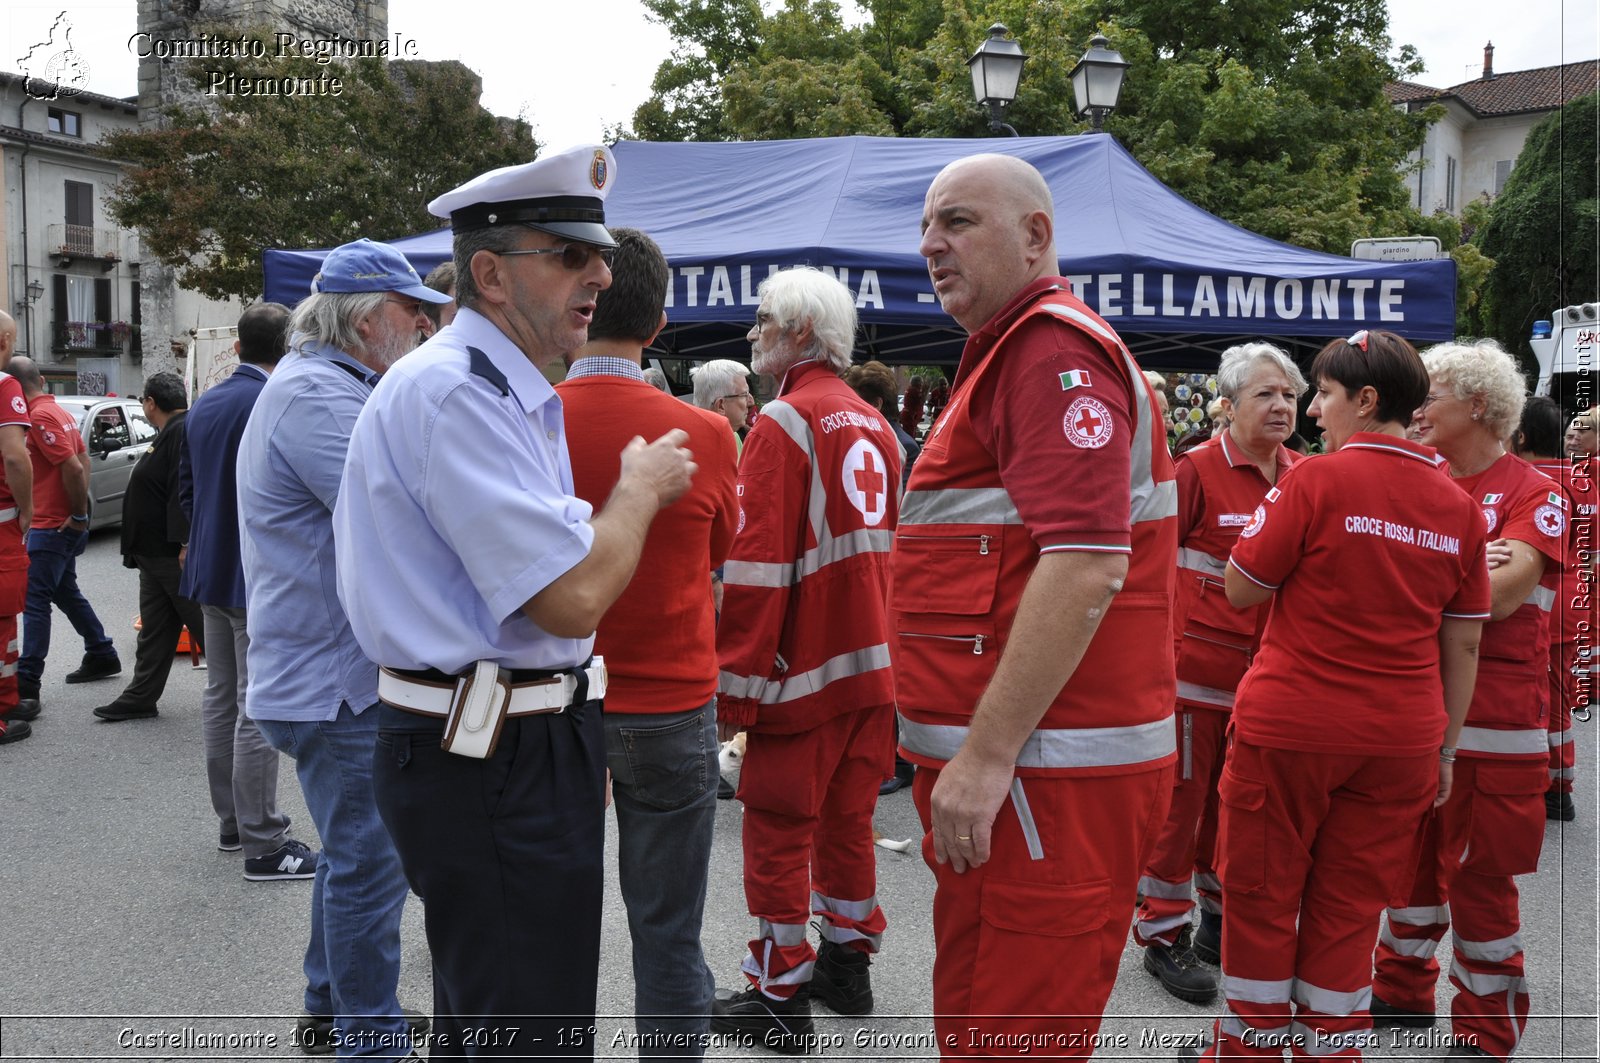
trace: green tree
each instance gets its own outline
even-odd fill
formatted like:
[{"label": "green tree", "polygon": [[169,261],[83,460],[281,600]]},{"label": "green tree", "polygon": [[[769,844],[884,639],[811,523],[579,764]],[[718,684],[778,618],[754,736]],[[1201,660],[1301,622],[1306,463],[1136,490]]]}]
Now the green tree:
[{"label": "green tree", "polygon": [[[771,15],[762,15],[749,0],[646,0],[654,10],[673,9],[679,48],[657,75],[686,75],[685,56],[702,56],[717,75],[694,82],[695,121],[670,128],[651,119],[689,91],[676,83],[670,100],[659,92],[635,116],[636,127],[650,137],[748,139],[859,133],[951,137],[989,136],[987,112],[973,100],[966,62],[995,20],[1008,25],[1031,57],[1006,119],[1025,135],[1065,135],[1085,130],[1074,116],[1070,74],[1095,31],[1103,32],[1132,64],[1121,103],[1106,128],[1159,179],[1204,208],[1255,231],[1296,244],[1343,254],[1358,237],[1410,234],[1425,223],[1408,202],[1398,170],[1435,113],[1405,114],[1388,105],[1383,85],[1418,70],[1414,52],[1403,48],[1393,62],[1384,0],[1165,0],[1104,0],[1074,5],[1045,0],[866,0],[864,25],[845,26],[831,0],[789,0]],[[743,11],[735,49],[716,26],[712,8]]]},{"label": "green tree", "polygon": [[[425,211],[428,200],[490,168],[531,160],[538,148],[526,121],[499,119],[480,107],[481,80],[461,63],[387,62],[376,58],[324,65],[298,57],[278,60],[207,60],[207,69],[186,72],[198,89],[194,103],[171,107],[160,126],[114,134],[103,142],[103,151],[127,165],[107,205],[119,224],[139,230],[145,250],[176,270],[179,284],[210,297],[258,297],[263,287],[262,250],[335,245],[364,236],[388,240],[441,224]],[[338,95],[203,95],[209,70],[241,78],[339,79]]]},{"label": "green tree", "polygon": [[1600,119],[1600,95],[1597,91],[1572,102],[1534,126],[1501,193],[1488,208],[1488,220],[1477,233],[1474,243],[1494,261],[1486,292],[1482,332],[1499,340],[1508,350],[1524,353],[1532,322],[1563,306],[1594,301],[1600,293],[1597,265],[1600,261],[1600,196],[1596,165]]}]

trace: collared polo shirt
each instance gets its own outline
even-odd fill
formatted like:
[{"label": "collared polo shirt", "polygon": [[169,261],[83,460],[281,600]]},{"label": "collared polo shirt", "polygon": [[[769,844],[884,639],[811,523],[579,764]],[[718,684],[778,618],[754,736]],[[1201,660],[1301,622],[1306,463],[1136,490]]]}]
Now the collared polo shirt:
[{"label": "collared polo shirt", "polygon": [[377,671],[357,643],[338,597],[332,513],[338,496],[350,435],[378,377],[347,354],[296,334],[290,352],[263,387],[241,440],[236,471],[242,560],[245,575],[249,636],[247,713],[254,719],[322,721],[336,717],[343,702],[358,714],[377,702]]}]

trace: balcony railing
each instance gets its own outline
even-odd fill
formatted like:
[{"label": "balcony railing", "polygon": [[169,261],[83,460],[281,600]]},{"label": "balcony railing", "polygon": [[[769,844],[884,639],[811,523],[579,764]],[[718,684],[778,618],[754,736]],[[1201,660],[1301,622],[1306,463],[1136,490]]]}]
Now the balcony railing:
[{"label": "balcony railing", "polygon": [[52,325],[52,348],[58,353],[88,353],[93,352],[116,353],[121,351],[132,334],[136,331],[124,322],[107,323],[97,322],[59,322]]},{"label": "balcony railing", "polygon": [[90,258],[110,262],[118,261],[122,257],[120,251],[120,235],[119,231],[97,229],[90,226],[61,223],[46,226],[46,250],[53,256],[72,258]]}]

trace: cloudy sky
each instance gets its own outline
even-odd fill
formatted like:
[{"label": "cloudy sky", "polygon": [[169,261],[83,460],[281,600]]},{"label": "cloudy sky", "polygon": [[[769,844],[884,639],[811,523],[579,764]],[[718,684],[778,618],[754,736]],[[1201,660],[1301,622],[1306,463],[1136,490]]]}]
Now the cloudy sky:
[{"label": "cloudy sky", "polygon": [[[497,114],[526,114],[540,140],[553,147],[598,139],[606,126],[630,122],[633,109],[648,96],[651,76],[671,44],[666,32],[646,20],[639,0],[532,0],[514,7],[489,0],[389,0],[391,38],[414,43],[417,59],[460,59],[483,76],[486,105]],[[1503,0],[1452,0],[1446,12],[1438,0],[1390,0],[1391,34],[1396,42],[1416,45],[1429,67],[1423,82],[1444,88],[1479,76],[1484,43],[1494,41],[1496,71],[1507,72],[1600,57],[1600,18],[1595,0],[1525,0],[1510,10]],[[47,38],[51,27],[63,14],[71,28],[73,46],[88,65],[90,91],[117,97],[135,94],[137,61],[128,41],[136,31],[136,0],[86,0],[74,3],[9,0],[0,19],[0,69],[17,72],[32,45]]]}]

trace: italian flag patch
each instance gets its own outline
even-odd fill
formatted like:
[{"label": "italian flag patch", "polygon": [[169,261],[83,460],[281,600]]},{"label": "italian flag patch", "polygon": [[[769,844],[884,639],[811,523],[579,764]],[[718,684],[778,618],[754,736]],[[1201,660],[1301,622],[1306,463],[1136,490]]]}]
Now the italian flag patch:
[{"label": "italian flag patch", "polygon": [[1063,392],[1078,387],[1091,387],[1090,373],[1085,370],[1075,370],[1058,374]]},{"label": "italian flag patch", "polygon": [[1558,493],[1550,492],[1547,497],[1548,502],[1563,510],[1568,509],[1568,503],[1566,499]]},{"label": "italian flag patch", "polygon": [[1494,505],[1500,502],[1504,496],[1503,493],[1489,493],[1483,498],[1482,505]]}]

